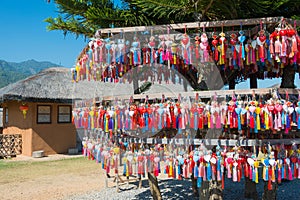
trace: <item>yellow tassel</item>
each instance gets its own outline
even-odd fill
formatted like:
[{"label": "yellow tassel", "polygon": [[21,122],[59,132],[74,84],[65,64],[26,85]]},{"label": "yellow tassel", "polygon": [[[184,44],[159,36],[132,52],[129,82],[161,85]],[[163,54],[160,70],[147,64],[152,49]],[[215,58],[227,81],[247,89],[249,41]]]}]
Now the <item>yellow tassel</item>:
[{"label": "yellow tassel", "polygon": [[266,169],[266,167],[264,165],[263,170],[262,177],[264,178],[266,174],[265,175]]},{"label": "yellow tassel", "polygon": [[258,50],[255,51],[256,55],[256,61],[259,61],[259,57]]},{"label": "yellow tassel", "polygon": [[169,166],[169,176],[173,176],[173,167],[171,163]]},{"label": "yellow tassel", "polygon": [[108,132],[109,131],[108,129],[108,125],[109,121],[108,123],[109,119],[107,118],[106,118],[105,131]]},{"label": "yellow tassel", "polygon": [[76,67],[75,66],[77,74],[76,79],[76,81],[79,81],[80,72],[80,68],[77,64]]},{"label": "yellow tassel", "polygon": [[174,53],[173,58],[175,66],[177,64],[176,61],[176,55]]},{"label": "yellow tassel", "polygon": [[115,127],[114,127],[116,131],[118,129],[118,125],[117,116],[115,113],[115,124],[114,122]]},{"label": "yellow tassel", "polygon": [[242,124],[244,124],[244,119],[243,115],[239,115],[241,123]]},{"label": "yellow tassel", "polygon": [[275,176],[275,167],[273,165],[272,170],[272,179],[271,177],[272,182],[275,182],[276,181]]},{"label": "yellow tassel", "polygon": [[94,116],[94,111],[90,111],[89,114],[91,118],[91,129],[94,129],[94,118],[93,120]]},{"label": "yellow tassel", "polygon": [[207,115],[208,121],[207,119],[208,124],[208,128],[212,127],[211,126],[211,121],[209,120],[211,120],[210,116],[210,112],[208,112]]},{"label": "yellow tassel", "polygon": [[269,130],[269,117],[267,113],[265,111],[264,115],[265,119],[265,124],[266,130]]},{"label": "yellow tassel", "polygon": [[258,114],[256,117],[256,120],[257,130],[260,130],[261,129],[260,122],[260,118]]},{"label": "yellow tassel", "polygon": [[254,163],[255,171],[255,183],[258,183],[258,171],[259,161],[255,161]]},{"label": "yellow tassel", "polygon": [[127,165],[126,163],[126,175],[128,178],[129,174],[128,163]]}]

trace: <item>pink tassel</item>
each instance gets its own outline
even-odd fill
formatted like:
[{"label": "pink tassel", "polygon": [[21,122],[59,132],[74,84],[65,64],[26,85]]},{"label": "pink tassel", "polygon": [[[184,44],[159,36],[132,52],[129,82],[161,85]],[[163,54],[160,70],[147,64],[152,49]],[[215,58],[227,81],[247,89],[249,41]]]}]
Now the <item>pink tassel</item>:
[{"label": "pink tassel", "polygon": [[274,55],[274,45],[272,40],[271,40],[269,48],[271,56],[272,55]]},{"label": "pink tassel", "polygon": [[278,53],[278,55],[281,51],[280,52],[281,44],[279,40],[278,38],[275,42],[275,53]]},{"label": "pink tassel", "polygon": [[221,116],[218,114],[216,118],[216,128],[218,129],[222,128],[221,121]]},{"label": "pink tassel", "polygon": [[278,128],[278,124],[277,115],[275,115],[274,124],[274,129],[277,130]]},{"label": "pink tassel", "polygon": [[110,172],[110,159],[108,157],[107,161],[108,159],[107,163],[106,168],[106,173],[109,174]]},{"label": "pink tassel", "polygon": [[278,170],[278,183],[281,183],[281,179],[282,175],[281,171],[281,167],[279,167]]},{"label": "pink tassel", "polygon": [[252,167],[250,165],[248,169],[249,178],[251,181],[253,177],[252,174],[253,176],[252,171]]},{"label": "pink tassel", "polygon": [[286,56],[286,49],[287,51],[286,47],[286,43],[284,35],[282,38],[281,47],[281,56]]},{"label": "pink tassel", "polygon": [[300,179],[300,162],[298,162],[298,179]]},{"label": "pink tassel", "polygon": [[233,182],[237,182],[237,170],[235,166],[233,168]]},{"label": "pink tassel", "polygon": [[227,166],[227,170],[228,174],[227,172],[227,178],[232,178],[231,169],[230,168],[230,164],[228,164]]},{"label": "pink tassel", "polygon": [[293,36],[292,43],[292,52],[297,52],[298,50],[297,45],[297,41],[295,37],[296,36]]},{"label": "pink tassel", "polygon": [[217,170],[217,180],[220,181],[221,181],[221,174],[220,170]]},{"label": "pink tassel", "polygon": [[289,166],[288,168],[289,180],[293,180],[291,167]]},{"label": "pink tassel", "polygon": [[278,114],[278,127],[279,129],[282,128],[282,124],[281,123],[282,121],[280,111]]},{"label": "pink tassel", "polygon": [[198,177],[203,177],[203,175],[202,164],[200,164],[199,167],[199,173]]}]

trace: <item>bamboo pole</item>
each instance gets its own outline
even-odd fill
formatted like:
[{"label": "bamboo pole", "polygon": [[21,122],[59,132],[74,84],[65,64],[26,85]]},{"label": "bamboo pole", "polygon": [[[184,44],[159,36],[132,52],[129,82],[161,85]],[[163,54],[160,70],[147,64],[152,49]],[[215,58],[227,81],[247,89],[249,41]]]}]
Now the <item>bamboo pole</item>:
[{"label": "bamboo pole", "polygon": [[[100,29],[96,32],[100,34],[128,32],[150,31],[151,30],[155,31],[159,30],[167,30],[168,28],[171,30],[181,29],[188,28],[186,29],[200,28],[221,27],[244,26],[246,26],[257,25],[261,23],[266,24],[275,24],[279,22],[284,18],[282,17],[268,17],[264,18],[260,18],[244,19],[224,20],[218,21],[196,22],[183,23],[171,24],[162,25],[146,26],[125,27],[113,28],[108,28]],[[297,20],[295,24],[300,25],[300,20]],[[284,19],[289,22],[293,20],[290,19]]]}]

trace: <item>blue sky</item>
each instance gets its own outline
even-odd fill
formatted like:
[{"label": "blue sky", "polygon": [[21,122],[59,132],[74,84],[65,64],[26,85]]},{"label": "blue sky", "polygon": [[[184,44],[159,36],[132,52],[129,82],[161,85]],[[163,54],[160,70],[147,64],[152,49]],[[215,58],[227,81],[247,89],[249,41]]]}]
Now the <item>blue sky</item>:
[{"label": "blue sky", "polygon": [[[0,23],[2,26],[0,30],[0,60],[4,60],[14,62],[19,62],[31,59],[39,61],[49,61],[70,68],[74,66],[77,57],[87,43],[82,36],[76,39],[74,35],[69,34],[65,37],[61,31],[47,31],[46,26],[48,25],[43,20],[50,16],[55,17],[57,16],[55,4],[53,2],[48,4],[46,0],[1,0],[0,13]],[[270,87],[272,85],[280,83],[280,79],[274,79],[270,80],[258,80],[258,88]],[[249,88],[249,81],[237,84],[236,88]],[[295,83],[299,89],[300,87],[300,83],[299,74],[296,74]]]},{"label": "blue sky", "polygon": [[50,16],[55,17],[57,16],[55,4],[51,3],[48,4],[46,0],[1,0],[0,13],[0,22],[1,26],[0,33],[0,60],[4,60],[14,62],[27,61],[25,60],[33,59],[39,61],[48,61],[68,67],[73,67],[77,57],[86,44],[83,37],[77,38],[73,35],[68,34],[65,38],[62,31],[47,31],[46,27],[48,23],[44,22],[43,20]]}]

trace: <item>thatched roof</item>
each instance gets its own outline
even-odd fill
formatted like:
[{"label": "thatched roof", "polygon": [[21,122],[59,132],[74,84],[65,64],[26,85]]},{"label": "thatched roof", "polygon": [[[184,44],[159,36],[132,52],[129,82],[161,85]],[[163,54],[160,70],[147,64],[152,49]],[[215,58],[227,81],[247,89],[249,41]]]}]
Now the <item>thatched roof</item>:
[{"label": "thatched roof", "polygon": [[[124,95],[133,95],[133,88],[132,84],[116,83],[110,83],[91,81],[81,81],[77,83],[71,81],[71,70],[68,68],[57,67],[59,68],[51,68],[44,70],[37,74],[25,79],[9,85],[0,89],[0,101],[16,100],[42,102],[71,102],[75,99],[90,99],[96,97]],[[183,86],[179,84],[153,84],[147,93],[152,93],[177,92],[184,91]],[[191,90],[190,86],[187,90]]]}]

